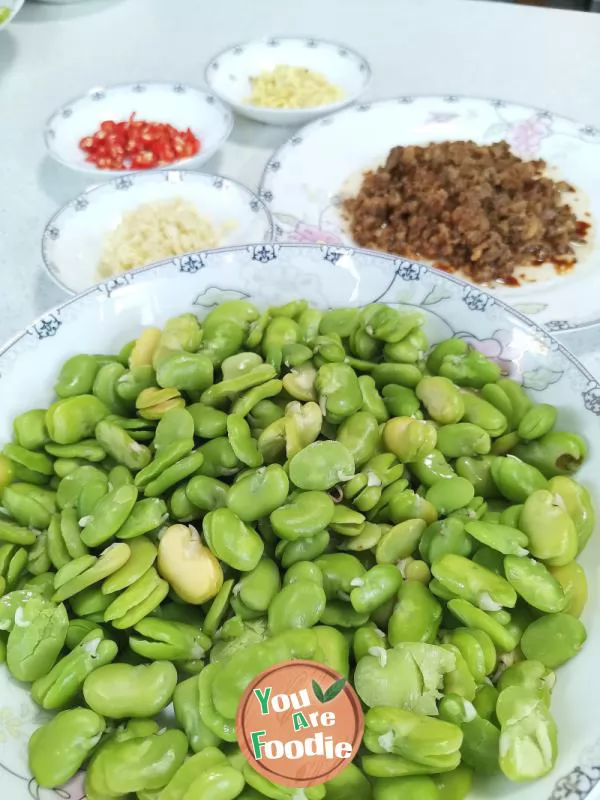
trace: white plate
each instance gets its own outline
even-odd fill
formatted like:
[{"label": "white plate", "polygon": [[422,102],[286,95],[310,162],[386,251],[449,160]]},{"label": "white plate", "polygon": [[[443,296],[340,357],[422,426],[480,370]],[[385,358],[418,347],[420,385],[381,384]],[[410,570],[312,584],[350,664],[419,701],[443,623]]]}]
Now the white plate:
[{"label": "white plate", "polygon": [[16,15],[24,5],[25,0],[0,0],[0,8],[6,8],[10,9],[10,13],[8,17],[1,22],[0,23],[0,31],[4,28],[9,25]]},{"label": "white plate", "polygon": [[[316,39],[277,37],[253,41],[231,47],[215,56],[206,66],[205,79],[211,90],[234,108],[237,113],[260,122],[276,125],[299,125],[342,108],[357,99],[367,87],[371,76],[369,64],[362,56],[346,46]],[[274,109],[257,107],[245,102],[251,92],[250,79],[265,71],[270,71],[280,65],[303,67],[322,74],[332,84],[341,88],[344,93],[343,98],[337,102],[306,109]]]},{"label": "white plate", "polygon": [[201,143],[200,152],[195,156],[174,162],[163,169],[198,166],[213,156],[231,134],[234,122],[232,111],[213,95],[181,83],[163,83],[140,82],[109,87],[94,87],[84,95],[69,102],[53,113],[46,123],[44,131],[44,140],[49,154],[62,164],[78,171],[109,177],[116,175],[130,174],[135,170],[102,170],[85,160],[85,154],[78,144],[83,137],[93,134],[104,120],[124,121],[135,111],[137,119],[169,123],[179,129],[190,128]]},{"label": "white plate", "polygon": [[236,181],[216,175],[198,172],[169,170],[165,172],[141,172],[117,178],[88,190],[58,211],[47,224],[42,238],[42,256],[49,274],[64,290],[72,294],[80,292],[101,280],[97,275],[97,269],[106,235],[120,224],[124,213],[132,210],[145,203],[181,197],[196,206],[200,214],[208,219],[216,228],[231,223],[234,227],[223,236],[222,246],[255,241],[273,241],[273,222],[269,211],[264,203],[246,187]]},{"label": "white plate", "polygon": [[[0,443],[12,438],[11,419],[25,409],[48,406],[60,365],[73,354],[116,352],[123,344],[138,335],[142,326],[161,325],[169,316],[191,311],[201,316],[222,299],[249,298],[263,308],[303,296],[317,306],[359,305],[381,301],[422,310],[429,339],[436,341],[456,334],[499,362],[506,373],[521,381],[536,401],[556,404],[559,414],[557,429],[572,429],[585,435],[589,445],[589,458],[576,477],[592,491],[598,508],[600,500],[597,477],[600,471],[600,384],[555,340],[528,319],[494,298],[449,276],[405,260],[366,251],[349,252],[340,247],[261,244],[193,254],[136,271],[96,287],[45,314],[0,351]],[[551,707],[559,725],[559,760],[551,775],[533,784],[508,785],[505,780],[480,781],[469,800],[590,800],[599,778],[600,748],[596,693],[600,646],[600,536],[597,531],[580,559],[589,576],[589,601],[583,616],[589,635],[581,653],[560,669]],[[39,789],[29,776],[26,746],[28,736],[45,717],[31,700],[27,687],[11,679],[4,666],[0,666],[0,796],[5,800],[80,800],[83,794],[81,776],[74,779],[60,792]]]},{"label": "white plate", "polygon": [[506,138],[516,154],[524,158],[541,158],[547,160],[552,177],[563,178],[578,189],[574,206],[583,219],[592,223],[587,244],[578,249],[578,262],[573,270],[559,277],[551,265],[534,273],[546,280],[493,290],[504,300],[552,330],[565,330],[592,325],[600,321],[600,237],[600,129],[577,123],[551,113],[500,101],[452,96],[426,97],[407,97],[353,106],[339,113],[313,123],[297,133],[272,156],[263,175],[260,193],[269,203],[279,229],[278,240],[300,242],[353,243],[339,209],[340,199],[358,191],[363,171],[382,164],[392,146],[451,140],[473,140],[482,145]]}]

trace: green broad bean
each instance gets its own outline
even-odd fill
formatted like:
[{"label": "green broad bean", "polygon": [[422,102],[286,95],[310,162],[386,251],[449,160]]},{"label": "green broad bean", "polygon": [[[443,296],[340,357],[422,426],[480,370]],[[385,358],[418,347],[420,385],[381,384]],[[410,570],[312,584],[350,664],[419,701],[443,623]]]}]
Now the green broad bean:
[{"label": "green broad bean", "polygon": [[314,581],[299,580],[283,587],[268,606],[268,619],[269,629],[272,635],[276,635],[288,630],[300,628],[309,628],[318,623],[324,612],[327,598],[324,590]]},{"label": "green broad bean", "polygon": [[499,744],[500,764],[503,773],[511,780],[520,781],[537,779],[549,773],[555,764],[557,756],[557,734],[556,725],[546,704],[537,694],[519,686],[511,686],[501,692],[497,706],[498,719],[501,724],[501,732]]},{"label": "green broad bean", "polygon": [[330,535],[326,530],[312,536],[294,541],[281,541],[277,546],[275,554],[280,561],[283,568],[287,569],[297,562],[306,560],[310,561],[316,559],[324,553],[330,544]]},{"label": "green broad bean", "polygon": [[185,493],[189,501],[198,509],[205,512],[226,506],[228,493],[230,487],[222,481],[203,475],[196,475],[189,480],[185,486]]},{"label": "green broad bean", "polygon": [[357,468],[361,467],[378,452],[380,438],[378,421],[374,416],[366,411],[360,411],[350,417],[345,419],[340,425],[337,432],[337,441],[344,445],[352,455]]},{"label": "green broad bean", "polygon": [[315,564],[321,572],[323,579],[323,586],[328,599],[335,599],[348,600],[355,581],[362,580],[366,571],[359,559],[354,555],[342,553],[328,553],[316,559]]},{"label": "green broad bean", "polygon": [[516,528],[498,522],[494,523],[476,520],[465,523],[465,530],[472,538],[484,545],[505,555],[517,556],[522,557],[527,555],[528,539],[524,533]]},{"label": "green broad bean", "polygon": [[122,663],[108,664],[100,667],[87,676],[83,685],[83,695],[88,706],[102,716],[115,719],[152,717],[164,708],[171,700],[177,681],[177,672],[173,664],[167,661],[156,661],[148,665],[133,666]]},{"label": "green broad bean", "polygon": [[355,474],[355,466],[353,457],[349,450],[341,443],[333,441],[319,441],[309,445],[294,456],[289,463],[289,476],[292,483],[301,490],[326,491],[341,482],[349,480]]},{"label": "green broad bean", "polygon": [[152,497],[139,500],[135,503],[131,511],[123,523],[118,529],[114,535],[119,539],[126,540],[134,539],[157,529],[168,519],[168,515],[166,503],[160,498]]},{"label": "green broad bean", "polygon": [[517,635],[491,616],[488,612],[484,611],[468,601],[461,598],[448,599],[447,607],[450,613],[464,625],[470,628],[479,629],[487,633],[500,652],[512,652],[520,642]]},{"label": "green broad bean", "polygon": [[56,788],[62,786],[76,774],[100,740],[105,730],[105,722],[101,716],[87,708],[73,708],[61,712],[43,726],[34,731],[29,741],[28,750],[29,766],[33,776],[40,786],[48,788]]},{"label": "green broad bean", "polygon": [[560,498],[575,526],[578,539],[578,554],[582,552],[590,538],[595,528],[596,515],[590,495],[587,489],[570,478],[563,476],[556,476],[548,481],[547,488],[554,496]]},{"label": "green broad bean", "polygon": [[[356,764],[351,763],[333,778],[326,783],[327,800],[356,800],[357,797],[363,800],[373,800],[371,783]],[[259,800],[258,797],[253,800]]]},{"label": "green broad bean", "polygon": [[334,511],[334,504],[331,498],[326,492],[314,491],[306,491],[292,497],[286,505],[279,503],[277,508],[273,510],[270,516],[270,520],[274,530],[281,538],[290,541],[311,537],[326,529],[333,519]]},{"label": "green broad bean", "polygon": [[479,717],[472,703],[461,696],[456,694],[449,693],[442,699],[439,710],[440,718],[458,726],[463,733],[463,740],[460,752],[463,763],[478,773],[486,775],[492,775],[498,772],[499,765],[498,758],[500,747],[500,731],[488,720]]},{"label": "green broad bean", "polygon": [[429,525],[438,520],[438,514],[436,508],[425,498],[411,490],[393,492],[389,500],[389,504],[387,508],[389,519],[396,524],[410,519],[421,518]]},{"label": "green broad bean", "polygon": [[516,590],[519,595],[532,607],[544,613],[551,614],[557,613],[563,610],[566,604],[566,597],[562,586],[543,564],[533,559],[507,555],[504,560],[504,573],[507,579]]},{"label": "green broad bean", "polygon": [[473,781],[473,771],[461,764],[460,766],[450,772],[434,775],[432,779],[438,791],[438,800],[465,800],[469,794]]},{"label": "green broad bean", "polygon": [[561,613],[555,613],[550,615],[544,615],[530,624],[523,633],[520,644],[523,653],[527,659],[540,661],[545,666],[550,669],[555,669],[576,655],[583,646],[587,638],[587,634],[584,626],[577,618],[569,614]]},{"label": "green broad bean", "polygon": [[430,487],[439,481],[452,478],[456,476],[456,472],[438,449],[434,449],[424,457],[410,462],[410,472],[425,486]]},{"label": "green broad bean", "polygon": [[101,629],[97,628],[87,633],[71,652],[58,661],[47,674],[37,679],[31,687],[31,694],[36,703],[46,710],[51,710],[64,708],[72,703],[80,692],[86,678],[93,670],[110,663],[116,658],[118,651],[117,644],[110,640],[106,640]]},{"label": "green broad bean", "polygon": [[395,564],[399,561],[412,555],[417,549],[426,528],[426,522],[422,519],[410,519],[390,527],[379,539],[375,552],[377,563],[382,564]]},{"label": "green broad bean", "polygon": [[564,612],[572,615],[576,617],[580,616],[586,604],[588,596],[587,578],[584,570],[577,562],[573,561],[566,565],[558,567],[550,567],[549,570],[553,576],[561,585],[563,589],[565,597],[565,601]]},{"label": "green broad bean", "polygon": [[163,729],[146,734],[126,736],[117,734],[103,742],[93,755],[86,772],[85,787],[87,797],[120,797],[135,792],[139,798],[139,793],[161,789],[170,781],[184,761],[187,751],[187,739],[181,731],[172,729]]},{"label": "green broad bean", "polygon": [[422,459],[431,453],[436,446],[437,433],[434,425],[430,422],[414,419],[410,417],[394,417],[385,424],[382,437],[385,448],[403,462],[410,462]]},{"label": "green broad bean", "polygon": [[131,650],[146,659],[151,660],[167,660],[176,662],[193,661],[200,661],[208,652],[213,642],[200,630],[195,626],[184,622],[147,617],[134,626],[134,632],[129,637],[129,646]]},{"label": "green broad bean", "polygon": [[375,303],[364,307],[361,312],[360,321],[370,336],[388,343],[394,343],[403,340],[409,333],[422,324],[422,317],[418,312],[396,309],[381,303]]},{"label": "green broad bean", "polygon": [[528,538],[530,554],[550,566],[564,566],[576,558],[579,542],[575,525],[564,506],[560,497],[554,495],[546,489],[533,492],[525,501],[520,515],[519,526]]},{"label": "green broad bean", "polygon": [[76,355],[67,360],[62,366],[53,389],[60,399],[90,393],[92,389],[97,373],[101,365],[98,359],[90,355]]},{"label": "green broad bean", "polygon": [[68,616],[64,605],[54,605],[46,601],[41,607],[36,603],[28,602],[17,608],[12,629],[9,634],[6,649],[6,664],[12,675],[18,680],[31,683],[50,671],[64,645],[68,626]]},{"label": "green broad bean", "polygon": [[340,363],[327,363],[320,367],[315,378],[315,388],[322,408],[328,421],[337,424],[359,411],[362,405],[362,395],[356,374],[352,368],[346,364]]},{"label": "green broad bean", "polygon": [[370,622],[365,625],[356,629],[353,636],[352,648],[355,661],[357,663],[365,656],[369,654],[376,656],[380,653],[382,649],[386,651],[389,649],[386,634],[376,626],[375,622]]},{"label": "green broad bean", "polygon": [[388,623],[388,637],[391,645],[395,646],[402,642],[422,642],[431,644],[435,641],[440,625],[442,617],[442,607],[428,587],[418,581],[406,581],[401,586],[398,592],[396,604]]},{"label": "green broad bean", "polygon": [[209,729],[203,721],[200,712],[199,682],[196,675],[184,681],[177,684],[173,694],[173,705],[176,720],[187,736],[190,747],[195,754],[207,749],[211,750],[219,745],[221,740]]},{"label": "green broad bean", "polygon": [[471,537],[466,533],[464,522],[454,516],[434,522],[425,528],[418,545],[421,558],[430,565],[448,552],[467,557],[471,554],[473,547]]},{"label": "green broad bean", "polygon": [[433,576],[450,592],[455,596],[467,600],[485,610],[492,611],[505,607],[511,608],[515,606],[517,598],[516,592],[507,580],[462,556],[449,553],[433,562],[431,567]]},{"label": "green broad bean", "polygon": [[426,494],[426,498],[437,510],[439,514],[446,515],[450,513],[466,506],[470,503],[474,496],[475,491],[473,485],[465,478],[458,477],[458,476],[439,481],[429,488]]},{"label": "green broad bean", "polygon": [[243,479],[237,481],[228,490],[226,500],[227,508],[244,522],[254,522],[261,518],[269,515],[284,504],[288,495],[289,483],[287,474],[279,464],[271,464],[256,470]]},{"label": "green broad bean", "polygon": [[462,390],[461,394],[464,404],[464,410],[463,421],[467,423],[472,423],[482,428],[491,436],[495,438],[501,436],[506,430],[508,426],[507,418],[492,404],[472,391]]},{"label": "green broad bean", "polygon": [[469,350],[463,354],[448,354],[443,357],[439,366],[438,374],[451,380],[459,386],[480,389],[487,383],[498,381],[501,375],[500,367],[494,362],[488,359],[476,350]]},{"label": "green broad bean", "polygon": [[111,623],[114,628],[125,629],[134,626],[155,610],[165,598],[168,593],[169,585],[166,581],[161,579],[155,569],[151,567],[144,575],[129,586],[126,590],[110,603],[104,612],[104,621]]},{"label": "green broad bean", "polygon": [[402,583],[402,576],[394,564],[377,564],[365,573],[362,577],[354,579],[351,583],[353,587],[350,593],[350,601],[355,611],[361,613],[366,612],[371,613],[396,595]]},{"label": "green broad bean", "polygon": [[244,522],[232,511],[228,508],[221,508],[210,512],[203,518],[203,532],[210,549],[217,558],[235,569],[245,572],[250,572],[257,566],[263,554],[264,544],[258,533]]},{"label": "green broad bean", "polygon": [[143,390],[156,386],[156,375],[153,367],[149,364],[141,364],[133,368],[121,375],[117,380],[115,389],[118,396],[127,403],[135,404],[136,398]]},{"label": "green broad bean", "polygon": [[494,456],[486,455],[477,457],[463,456],[456,459],[455,468],[457,474],[462,477],[467,479],[473,486],[476,495],[486,498],[494,498],[498,496],[498,488],[492,476],[492,465],[495,460]]},{"label": "green broad bean", "polygon": [[127,432],[114,422],[105,419],[98,423],[95,433],[97,441],[101,444],[107,453],[119,464],[123,465],[133,472],[137,472],[145,467],[150,463],[151,455],[149,448],[133,439]]},{"label": "green broad bean", "polygon": [[245,606],[255,611],[265,612],[269,609],[274,599],[281,590],[281,580],[277,563],[264,557],[253,570],[245,574],[240,580],[234,592]]},{"label": "green broad bean", "polygon": [[422,413],[420,410],[420,403],[413,389],[396,384],[387,384],[382,389],[381,393],[389,416],[396,417],[407,417],[422,418]]},{"label": "green broad bean", "polygon": [[439,429],[437,439],[437,449],[447,458],[458,458],[464,456],[469,456],[473,457],[490,453],[491,443],[490,435],[482,428],[467,421],[454,424],[446,425]]},{"label": "green broad bean", "polygon": [[136,487],[131,485],[123,485],[106,493],[97,503],[92,514],[86,519],[80,520],[80,525],[83,521],[81,538],[83,543],[90,547],[96,547],[107,541],[119,531],[126,521],[134,507],[138,496],[138,491]]},{"label": "green broad bean", "polygon": [[554,431],[546,434],[539,439],[518,445],[514,451],[515,455],[536,468],[546,477],[550,478],[560,475],[570,475],[577,471],[585,459],[588,450],[584,441],[578,434]]},{"label": "green broad bean", "polygon": [[415,390],[416,397],[422,402],[431,418],[441,425],[459,423],[465,414],[465,406],[462,394],[452,381],[447,378],[436,376],[426,376],[420,381]]},{"label": "green broad bean", "polygon": [[539,661],[529,660],[524,660],[510,666],[500,674],[497,686],[500,693],[511,686],[518,686],[538,695],[550,707],[552,691],[556,681],[556,675]]},{"label": "green broad bean", "polygon": [[358,379],[363,401],[362,409],[373,416],[380,425],[388,420],[390,415],[383,399],[376,386],[374,379],[369,375],[361,375]]},{"label": "green broad bean", "polygon": [[217,437],[206,442],[197,449],[202,453],[204,460],[198,470],[198,474],[210,477],[217,478],[234,474],[238,471],[240,464],[227,438],[225,437]]},{"label": "green broad bean", "polygon": [[546,489],[547,481],[541,472],[534,467],[522,461],[514,456],[510,455],[505,457],[497,457],[493,459],[491,466],[492,477],[501,494],[513,503],[523,503],[529,495],[538,490]]},{"label": "green broad bean", "polygon": [[56,498],[53,491],[26,483],[16,483],[6,487],[2,494],[1,499],[4,509],[23,527],[41,530],[47,529],[51,516],[56,510]]},{"label": "green broad bean", "polygon": [[43,409],[33,409],[17,416],[13,421],[13,429],[16,442],[22,447],[31,451],[41,450],[48,441],[48,434],[45,422],[46,411]]},{"label": "green broad bean", "polygon": [[454,694],[460,696],[466,701],[471,702],[475,699],[476,691],[476,682],[470,670],[467,662],[459,648],[451,644],[441,645],[455,656],[455,667],[444,676],[444,682],[443,686],[446,696]]},{"label": "green broad bean", "polygon": [[557,411],[555,407],[548,404],[543,403],[535,405],[528,409],[520,420],[517,430],[518,434],[521,439],[528,440],[538,439],[550,432],[554,426],[557,418]]}]

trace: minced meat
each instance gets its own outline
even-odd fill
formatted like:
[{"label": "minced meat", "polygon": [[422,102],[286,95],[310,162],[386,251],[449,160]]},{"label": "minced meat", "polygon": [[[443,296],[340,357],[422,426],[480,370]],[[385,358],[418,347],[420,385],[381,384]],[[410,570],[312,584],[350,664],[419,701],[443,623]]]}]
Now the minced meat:
[{"label": "minced meat", "polygon": [[384,166],[365,174],[358,195],[345,201],[344,207],[349,219],[352,237],[358,245],[417,259],[421,258],[441,262],[451,270],[461,270],[475,282],[511,281],[514,267],[560,260],[573,254],[571,243],[577,239],[577,220],[571,208],[563,202],[562,192],[575,190],[567,184],[551,180],[543,174],[546,165],[543,160],[525,161],[512,154],[506,141],[482,147],[471,141],[435,143],[425,146],[399,146],[391,149]]}]

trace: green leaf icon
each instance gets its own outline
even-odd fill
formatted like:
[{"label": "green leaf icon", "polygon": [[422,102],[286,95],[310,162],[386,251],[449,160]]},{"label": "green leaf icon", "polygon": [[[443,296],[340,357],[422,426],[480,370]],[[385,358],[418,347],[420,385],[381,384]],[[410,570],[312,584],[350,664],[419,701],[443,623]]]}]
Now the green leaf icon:
[{"label": "green leaf icon", "polygon": [[327,703],[332,700],[339,695],[342,691],[346,683],[346,678],[342,678],[337,680],[326,690],[324,694],[324,698],[323,702]]},{"label": "green leaf icon", "polygon": [[324,694],[320,686],[317,681],[313,679],[312,682],[312,686],[313,692],[318,701],[322,703],[326,702],[324,698]]}]

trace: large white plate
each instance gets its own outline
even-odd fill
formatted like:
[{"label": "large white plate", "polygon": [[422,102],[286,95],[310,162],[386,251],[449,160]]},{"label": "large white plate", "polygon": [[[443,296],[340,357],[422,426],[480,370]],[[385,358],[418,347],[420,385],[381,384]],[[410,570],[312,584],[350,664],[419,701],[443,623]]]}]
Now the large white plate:
[{"label": "large white plate", "polygon": [[[139,270],[93,288],[44,315],[0,351],[0,443],[11,438],[11,419],[26,409],[47,406],[60,364],[72,354],[114,352],[139,333],[141,327],[162,324],[169,316],[189,311],[202,315],[222,299],[249,298],[262,307],[304,296],[315,306],[361,305],[376,301],[421,308],[431,341],[454,335],[461,336],[500,363],[506,373],[521,381],[536,400],[555,404],[559,410],[558,427],[580,431],[588,440],[591,455],[577,477],[593,492],[597,506],[600,501],[597,479],[600,468],[600,384],[554,339],[525,317],[492,297],[453,278],[408,261],[365,251],[349,252],[340,247],[260,244],[192,254]],[[597,672],[600,661],[600,536],[595,534],[581,559],[590,579],[590,599],[583,617],[589,637],[581,653],[560,670],[551,706],[559,724],[560,757],[552,774],[534,784],[512,785],[501,779],[481,783],[471,795],[473,800],[582,800],[591,797],[600,777],[600,739],[596,698]],[[4,667],[0,667],[0,797],[6,800],[79,800],[83,795],[81,776],[59,791],[40,790],[28,773],[26,744],[31,731],[45,719],[30,698],[27,688],[9,677]]]},{"label": "large white plate", "polygon": [[600,322],[600,241],[597,228],[600,223],[600,130],[589,125],[583,125],[548,112],[495,100],[449,96],[407,97],[358,105],[307,125],[271,156],[262,179],[261,194],[269,203],[279,230],[278,241],[341,243],[351,246],[352,242],[339,208],[341,199],[359,188],[362,172],[382,164],[392,146],[451,140],[472,140],[483,145],[505,138],[516,154],[524,158],[541,158],[547,161],[552,177],[565,179],[578,189],[574,205],[581,214],[588,212],[592,217],[580,217],[593,223],[588,242],[578,250],[578,262],[574,269],[564,275],[557,275],[551,267],[536,273],[550,276],[542,281],[494,290],[504,300],[551,330],[565,330],[587,326]]}]

